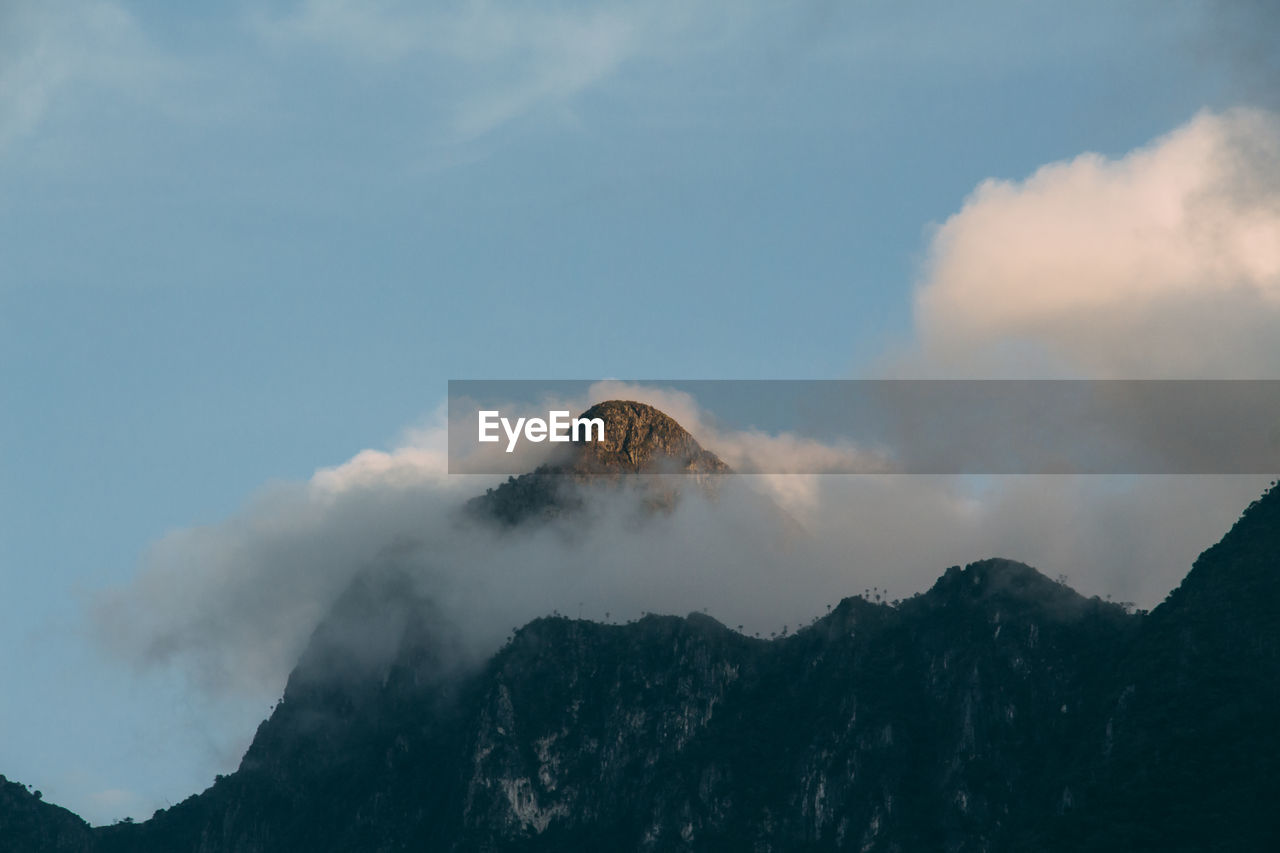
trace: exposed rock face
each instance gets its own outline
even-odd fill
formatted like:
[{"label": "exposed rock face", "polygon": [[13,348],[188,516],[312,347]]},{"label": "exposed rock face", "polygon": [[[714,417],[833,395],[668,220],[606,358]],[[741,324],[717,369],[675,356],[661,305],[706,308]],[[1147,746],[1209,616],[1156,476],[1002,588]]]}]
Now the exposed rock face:
[{"label": "exposed rock face", "polygon": [[[579,417],[591,419],[600,418],[604,423],[604,441],[573,441],[564,451],[532,472],[513,478],[469,503],[471,513],[510,524],[581,509],[585,501],[583,486],[605,484],[614,486],[624,482],[630,487],[642,489],[645,504],[654,509],[670,509],[678,500],[681,488],[690,481],[702,490],[715,490],[707,476],[731,472],[729,466],[713,453],[702,448],[693,436],[671,417],[650,405],[631,401],[613,400],[594,405]],[[684,477],[639,477],[639,475],[680,475]]]},{"label": "exposed rock face", "polygon": [[600,418],[604,423],[604,441],[576,441],[569,459],[559,466],[565,473],[584,474],[615,473],[685,473],[700,474],[729,472],[729,467],[713,453],[702,448],[692,435],[669,416],[652,406],[638,402],[614,400],[594,405],[579,417],[589,419]]},{"label": "exposed rock face", "polygon": [[[445,851],[688,850],[779,851],[1280,850],[1280,820],[1273,808],[1280,790],[1280,496],[1277,491],[1252,505],[1224,540],[1201,557],[1180,588],[1149,616],[1083,596],[1017,562],[990,560],[949,569],[929,591],[894,606],[852,597],[803,629],[771,641],[744,636],[705,616],[651,616],[624,626],[548,617],[529,623],[483,666],[458,673],[445,665],[450,653],[429,630],[433,612],[395,572],[360,577],[320,629],[272,716],[262,724],[237,773],[144,823],[94,829],[92,849],[101,853],[438,850]],[[4,848],[5,833],[32,805],[0,799],[0,849],[81,850],[43,830],[22,829],[27,846]],[[385,643],[376,660],[350,660],[335,639],[364,619],[378,620]],[[51,827],[69,815],[39,812]],[[387,594],[399,604],[393,614],[381,606]],[[605,454],[627,454],[625,441]]]}]

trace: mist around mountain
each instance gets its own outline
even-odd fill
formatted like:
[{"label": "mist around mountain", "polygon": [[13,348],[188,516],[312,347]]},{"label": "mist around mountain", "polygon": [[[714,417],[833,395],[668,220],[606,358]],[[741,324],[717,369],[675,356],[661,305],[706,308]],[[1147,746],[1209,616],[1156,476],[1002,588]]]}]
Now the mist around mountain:
[{"label": "mist around mountain", "polygon": [[[996,558],[948,568],[926,592],[890,603],[871,589],[844,599],[808,624],[762,638],[698,612],[605,623],[552,613],[515,629],[496,653],[477,659],[411,568],[389,560],[362,570],[319,624],[270,717],[261,724],[237,771],[144,822],[93,828],[15,782],[0,783],[0,851],[384,851],[747,850],[751,851],[1280,850],[1280,726],[1280,491],[1263,495],[1150,614],[1081,594],[1021,563]],[[487,525],[496,538],[540,524],[559,535],[593,523],[591,499],[601,482],[632,500],[636,526],[677,509],[691,490],[701,495],[726,467],[663,414],[631,403],[612,407],[606,446],[570,449],[567,457],[470,501],[458,523]]]}]

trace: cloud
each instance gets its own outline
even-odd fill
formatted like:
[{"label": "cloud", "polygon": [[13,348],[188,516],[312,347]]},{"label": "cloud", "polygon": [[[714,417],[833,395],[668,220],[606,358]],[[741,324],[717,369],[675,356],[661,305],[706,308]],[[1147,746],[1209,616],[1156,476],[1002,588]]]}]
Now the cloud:
[{"label": "cloud", "polygon": [[524,4],[482,1],[424,5],[386,0],[366,3],[349,0],[304,0],[285,16],[251,18],[252,29],[271,44],[329,50],[353,62],[377,66],[412,63],[425,79],[449,88],[452,129],[462,137],[476,137],[542,108],[565,108],[578,96],[610,78],[628,61],[663,54],[674,42],[695,32],[700,19],[688,5],[665,2],[582,4]]},{"label": "cloud", "polygon": [[1089,377],[1269,377],[1280,368],[1280,270],[1280,119],[1271,113],[1242,109],[1221,114],[1203,113],[1170,134],[1115,160],[1092,153],[1043,167],[1025,181],[985,180],[932,237],[924,278],[915,295],[917,347],[894,367],[897,371],[971,375],[1073,375]]},{"label": "cloud", "polygon": [[[132,583],[99,593],[91,611],[94,630],[106,650],[144,670],[177,666],[205,693],[271,696],[278,692],[316,625],[359,571],[389,564],[407,564],[452,624],[470,626],[463,646],[486,653],[505,630],[555,609],[572,613],[576,602],[591,601],[595,616],[684,607],[693,591],[713,588],[719,573],[741,574],[748,562],[761,574],[777,564],[760,556],[778,552],[787,522],[758,497],[764,490],[789,509],[811,508],[815,478],[750,478],[727,490],[714,510],[704,506],[655,523],[670,525],[657,546],[633,526],[634,495],[599,494],[595,524],[572,544],[558,535],[513,536],[496,543],[490,530],[465,523],[457,512],[466,500],[498,482],[493,478],[448,475],[446,413],[440,408],[425,428],[411,430],[393,450],[364,450],[342,464],[318,470],[306,483],[277,483],[263,488],[235,515],[218,524],[175,531],[150,546]],[[741,435],[712,431],[691,397],[674,392],[606,382],[589,393],[643,398],[663,406],[722,449],[742,445],[767,467],[766,453],[838,453],[785,436]],[[749,618],[750,607],[734,606],[737,619]],[[744,530],[740,513],[758,518]],[[692,553],[701,554],[697,567],[688,564]],[[585,409],[585,400],[560,404]],[[767,621],[772,605],[756,617]]]},{"label": "cloud", "polygon": [[409,443],[390,451],[365,450],[343,464],[319,470],[307,483],[277,483],[263,488],[235,515],[216,525],[177,530],[153,544],[144,555],[135,580],[127,587],[104,591],[93,606],[94,628],[112,651],[145,668],[182,662],[194,683],[211,692],[275,693],[282,684],[282,675],[297,659],[310,632],[353,576],[435,525],[447,524],[445,517],[460,502],[464,483],[476,487],[472,479],[447,477],[442,427],[409,434]]}]

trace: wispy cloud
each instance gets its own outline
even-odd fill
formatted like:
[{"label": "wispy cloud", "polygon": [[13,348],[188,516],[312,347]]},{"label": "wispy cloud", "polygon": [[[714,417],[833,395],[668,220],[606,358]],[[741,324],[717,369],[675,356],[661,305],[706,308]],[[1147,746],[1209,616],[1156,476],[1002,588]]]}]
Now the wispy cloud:
[{"label": "wispy cloud", "polygon": [[656,2],[579,4],[524,4],[483,0],[423,5],[388,0],[358,3],[351,0],[302,0],[290,13],[280,16],[256,15],[250,19],[252,29],[268,42],[285,47],[318,49],[336,53],[349,61],[374,65],[404,65],[428,87],[444,90],[452,132],[463,137],[476,137],[539,110],[560,110],[570,107],[576,98],[614,76],[628,61],[664,56],[686,39],[705,36],[706,32],[737,27],[752,16],[749,7],[732,24],[716,3],[702,8],[660,0]]}]

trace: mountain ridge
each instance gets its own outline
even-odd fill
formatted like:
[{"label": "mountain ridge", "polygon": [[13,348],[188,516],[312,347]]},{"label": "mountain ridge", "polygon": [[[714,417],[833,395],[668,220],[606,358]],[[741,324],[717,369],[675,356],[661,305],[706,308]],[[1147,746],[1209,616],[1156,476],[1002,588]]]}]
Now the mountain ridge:
[{"label": "mountain ridge", "polygon": [[[1272,724],[1280,679],[1280,493],[1272,489],[1251,505],[1221,541],[1204,552],[1178,587],[1149,615],[1083,595],[1015,560],[989,559],[947,569],[928,590],[892,604],[851,595],[809,624],[770,640],[747,636],[704,614],[650,616],[619,625],[548,615],[521,626],[495,654],[472,669],[451,668],[428,601],[394,568],[361,574],[315,633],[279,704],[259,728],[237,771],[145,822],[93,828],[10,783],[0,793],[0,851],[84,850],[93,853],[440,850],[545,851],[570,849],[814,851],[909,851],[1274,849],[1280,829],[1268,806],[1280,792],[1280,738]],[[373,659],[346,659],[342,633],[373,619],[384,633]],[[398,610],[384,612],[389,590]]]}]

